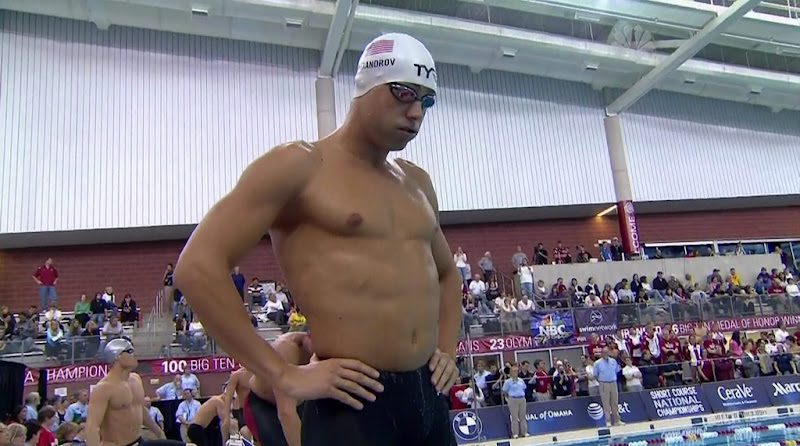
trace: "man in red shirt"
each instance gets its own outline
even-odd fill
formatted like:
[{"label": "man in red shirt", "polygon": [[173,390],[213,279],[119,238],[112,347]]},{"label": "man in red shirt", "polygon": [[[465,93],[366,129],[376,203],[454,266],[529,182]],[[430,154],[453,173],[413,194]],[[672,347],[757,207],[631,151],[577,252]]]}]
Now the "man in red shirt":
[{"label": "man in red shirt", "polygon": [[534,375],[531,379],[534,383],[536,398],[537,401],[547,401],[552,399],[550,391],[551,383],[551,378],[545,370],[545,364],[543,360],[540,359],[535,361],[534,365],[536,369]]},{"label": "man in red shirt", "polygon": [[662,353],[661,358],[667,358],[670,353],[674,354],[676,361],[681,362],[682,360],[682,352],[679,339],[670,326],[666,326],[662,331],[661,349]]},{"label": "man in red shirt", "polygon": [[58,280],[58,272],[52,265],[52,258],[47,258],[43,266],[39,266],[32,277],[39,286],[39,295],[42,307],[42,311],[46,311],[50,303],[54,303],[57,302],[57,296],[55,286]]},{"label": "man in red shirt", "polygon": [[601,357],[603,348],[607,345],[600,339],[596,333],[591,333],[589,339],[588,351],[593,361],[597,360]]}]

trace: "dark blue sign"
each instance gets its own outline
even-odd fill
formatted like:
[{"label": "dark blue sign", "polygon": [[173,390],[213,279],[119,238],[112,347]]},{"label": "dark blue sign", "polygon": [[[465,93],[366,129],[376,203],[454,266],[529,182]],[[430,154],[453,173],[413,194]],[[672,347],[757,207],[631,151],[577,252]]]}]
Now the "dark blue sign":
[{"label": "dark blue sign", "polygon": [[568,344],[574,340],[575,336],[575,327],[571,310],[557,310],[550,312],[533,312],[531,320],[531,331],[533,347],[539,347]]},{"label": "dark blue sign", "polygon": [[714,413],[735,411],[769,406],[770,402],[761,380],[738,380],[736,381],[727,381],[702,384],[702,388],[709,402]]},{"label": "dark blue sign", "polygon": [[800,404],[800,375],[783,375],[781,376],[766,377],[758,379],[762,383],[772,406]]},{"label": "dark blue sign", "polygon": [[[569,430],[573,430],[605,426],[605,412],[599,397],[570,398],[552,401],[529,403],[526,408],[527,414],[528,433],[532,435]],[[641,397],[638,392],[619,393],[618,409],[623,422],[639,422],[649,420],[644,409]]]},{"label": "dark blue sign", "polygon": [[574,309],[574,321],[578,335],[584,337],[588,337],[592,332],[603,338],[607,335],[612,335],[616,333],[618,329],[617,306],[600,306],[602,307],[578,308]]},{"label": "dark blue sign", "polygon": [[510,437],[509,413],[506,407],[497,406],[488,408],[474,409],[469,409],[450,412],[450,419],[456,440],[458,444],[481,442],[483,441],[497,439],[505,439]]},{"label": "dark blue sign", "polygon": [[690,416],[703,414],[711,412],[711,408],[699,384],[686,386],[652,389],[641,392],[642,400],[648,416],[651,420],[655,420]]}]

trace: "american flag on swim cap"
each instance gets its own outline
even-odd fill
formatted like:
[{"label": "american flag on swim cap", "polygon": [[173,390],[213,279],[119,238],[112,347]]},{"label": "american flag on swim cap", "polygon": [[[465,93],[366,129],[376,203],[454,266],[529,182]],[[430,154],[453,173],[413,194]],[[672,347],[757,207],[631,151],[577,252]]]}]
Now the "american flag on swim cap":
[{"label": "american flag on swim cap", "polygon": [[370,56],[376,55],[378,54],[389,53],[393,51],[394,44],[394,40],[377,40],[371,44],[367,51],[367,55]]}]

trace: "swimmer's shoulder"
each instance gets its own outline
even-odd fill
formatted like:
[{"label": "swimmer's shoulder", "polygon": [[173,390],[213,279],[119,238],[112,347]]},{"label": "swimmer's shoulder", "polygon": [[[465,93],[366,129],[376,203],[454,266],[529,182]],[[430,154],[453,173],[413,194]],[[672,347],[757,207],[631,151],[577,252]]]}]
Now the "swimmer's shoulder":
[{"label": "swimmer's shoulder", "polygon": [[273,147],[260,156],[252,163],[248,169],[255,169],[263,173],[278,173],[286,175],[291,175],[295,177],[313,173],[316,168],[320,164],[321,158],[319,151],[314,145],[304,141],[293,141]]},{"label": "swimmer's shoulder", "polygon": [[432,181],[429,174],[421,167],[410,161],[400,158],[396,158],[395,161],[396,165],[409,177],[416,181],[420,188],[425,194],[436,210],[438,207],[438,201]]}]

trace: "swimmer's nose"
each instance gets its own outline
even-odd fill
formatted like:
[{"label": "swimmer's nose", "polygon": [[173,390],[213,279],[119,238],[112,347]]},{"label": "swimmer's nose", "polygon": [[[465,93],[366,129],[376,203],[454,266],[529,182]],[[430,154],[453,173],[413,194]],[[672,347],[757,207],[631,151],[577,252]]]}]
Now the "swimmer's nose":
[{"label": "swimmer's nose", "polygon": [[407,110],[406,117],[414,121],[420,121],[424,116],[424,111],[422,107],[421,101],[413,101],[409,106]]}]

